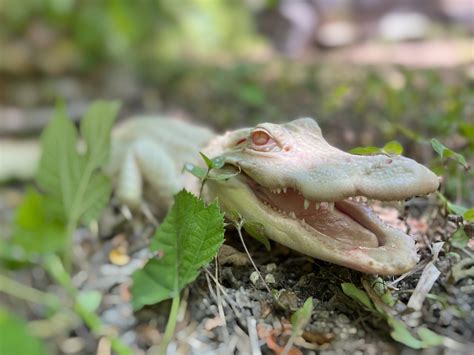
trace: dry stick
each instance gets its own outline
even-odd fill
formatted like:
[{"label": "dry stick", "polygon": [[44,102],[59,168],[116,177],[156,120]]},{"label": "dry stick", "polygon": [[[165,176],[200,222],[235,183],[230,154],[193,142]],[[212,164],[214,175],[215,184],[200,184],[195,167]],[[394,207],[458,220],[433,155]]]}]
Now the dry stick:
[{"label": "dry stick", "polygon": [[215,271],[216,287],[217,303],[219,314],[219,315],[224,323],[224,333],[226,341],[227,342],[230,336],[227,326],[224,310],[222,305],[222,301],[219,287],[218,286],[219,282],[218,275],[218,258],[216,255],[215,262]]},{"label": "dry stick", "polygon": [[216,285],[220,290],[226,299],[227,302],[234,312],[236,314],[237,318],[241,318],[241,314],[236,307],[236,305],[238,306],[235,302],[228,294],[226,291],[210,272],[210,271],[205,268],[204,269],[205,273],[206,271],[206,276],[209,276],[216,284]]},{"label": "dry stick", "polygon": [[247,248],[243,238],[241,230],[242,226],[242,222],[236,224],[237,230],[242,244],[248,257],[252,264],[255,270],[258,274],[268,292],[273,296],[272,292],[268,285],[262,276],[256,265],[253,260]]}]

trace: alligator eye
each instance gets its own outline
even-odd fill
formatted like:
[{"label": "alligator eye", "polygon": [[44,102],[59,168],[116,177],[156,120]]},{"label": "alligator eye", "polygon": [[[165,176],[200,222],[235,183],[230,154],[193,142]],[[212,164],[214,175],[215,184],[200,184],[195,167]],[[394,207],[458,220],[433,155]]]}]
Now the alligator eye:
[{"label": "alligator eye", "polygon": [[271,137],[264,131],[260,130],[257,130],[252,133],[252,142],[254,145],[261,146],[266,144],[270,141]]}]

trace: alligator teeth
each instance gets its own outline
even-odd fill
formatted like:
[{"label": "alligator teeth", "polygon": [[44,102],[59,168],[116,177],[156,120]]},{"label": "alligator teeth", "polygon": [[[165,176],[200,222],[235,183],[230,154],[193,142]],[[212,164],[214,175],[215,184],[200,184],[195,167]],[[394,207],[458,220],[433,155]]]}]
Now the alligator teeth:
[{"label": "alligator teeth", "polygon": [[328,208],[330,212],[333,212],[334,210],[334,206],[335,206],[334,202],[329,202],[328,204]]},{"label": "alligator teeth", "polygon": [[281,193],[281,189],[279,188],[277,188],[277,193],[280,194]]},{"label": "alligator teeth", "polygon": [[292,210],[289,214],[290,218],[295,219],[296,219],[296,216],[294,212]]},{"label": "alligator teeth", "polygon": [[315,205],[316,209],[319,209],[321,204],[319,203],[321,202],[316,202]]},{"label": "alligator teeth", "polygon": [[307,210],[309,206],[310,202],[306,199],[304,199],[304,209]]},{"label": "alligator teeth", "polygon": [[285,187],[282,189],[285,194],[287,192],[287,188]]}]

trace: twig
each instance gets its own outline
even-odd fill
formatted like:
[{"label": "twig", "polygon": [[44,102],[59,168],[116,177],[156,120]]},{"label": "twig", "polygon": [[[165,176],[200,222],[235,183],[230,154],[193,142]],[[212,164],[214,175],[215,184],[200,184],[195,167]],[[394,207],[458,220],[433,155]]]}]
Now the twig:
[{"label": "twig", "polygon": [[252,264],[255,270],[259,276],[268,292],[269,292],[269,294],[273,296],[272,292],[265,280],[262,276],[259,270],[253,260],[247,248],[243,238],[241,230],[242,226],[242,223],[238,223],[236,226],[242,244],[248,257]]}]

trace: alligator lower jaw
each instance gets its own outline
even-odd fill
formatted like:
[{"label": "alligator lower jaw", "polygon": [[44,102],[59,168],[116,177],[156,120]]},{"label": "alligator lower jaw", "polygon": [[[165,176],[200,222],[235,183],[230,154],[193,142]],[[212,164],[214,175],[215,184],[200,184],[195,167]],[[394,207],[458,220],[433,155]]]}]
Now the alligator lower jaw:
[{"label": "alligator lower jaw", "polygon": [[257,183],[247,175],[241,177],[252,191],[257,199],[269,213],[277,213],[283,218],[288,219],[288,223],[298,223],[310,233],[316,237],[320,234],[352,247],[377,248],[383,246],[386,240],[393,236],[393,229],[388,227],[364,201],[368,200],[363,197],[356,197],[334,202],[320,202],[308,200],[298,191],[291,188],[271,190]]}]

